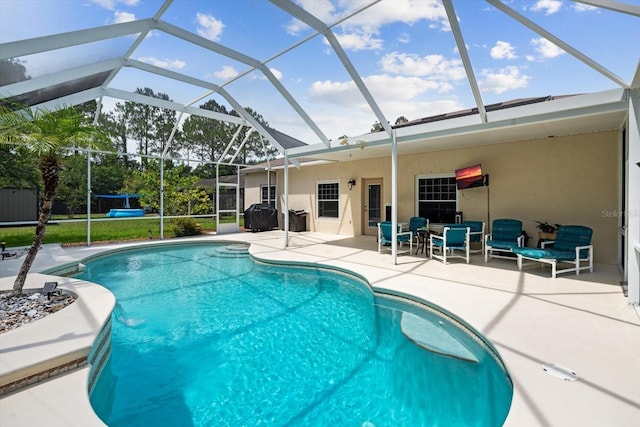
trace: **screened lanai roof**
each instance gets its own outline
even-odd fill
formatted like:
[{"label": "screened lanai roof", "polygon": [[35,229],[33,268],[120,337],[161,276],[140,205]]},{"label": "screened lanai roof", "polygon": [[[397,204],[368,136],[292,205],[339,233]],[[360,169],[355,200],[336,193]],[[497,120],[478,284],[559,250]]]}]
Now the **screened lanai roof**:
[{"label": "screened lanai roof", "polygon": [[[259,0],[194,2],[182,0],[96,0],[64,2],[6,0],[0,3],[0,96],[49,109],[96,99],[104,111],[123,101],[145,103],[253,128],[267,141],[292,158],[306,156],[337,157],[346,150],[367,146],[358,156],[383,155],[374,148],[390,144],[395,119],[402,117],[414,125],[395,128],[399,149],[405,152],[467,145],[469,131],[479,135],[473,143],[493,143],[514,139],[513,127],[518,126],[519,138],[536,138],[619,127],[628,109],[628,89],[640,87],[636,40],[640,40],[640,7],[637,2],[585,1],[545,1],[361,0]],[[199,106],[211,99],[239,113],[241,117],[205,110]],[[508,100],[541,98],[547,102],[512,105],[507,110],[487,108]],[[134,93],[143,86],[168,95],[169,101]],[[247,106],[261,115],[269,124],[266,128],[243,110]],[[421,119],[457,111],[469,111],[442,121]],[[370,133],[373,124],[380,124],[383,132]]]}]

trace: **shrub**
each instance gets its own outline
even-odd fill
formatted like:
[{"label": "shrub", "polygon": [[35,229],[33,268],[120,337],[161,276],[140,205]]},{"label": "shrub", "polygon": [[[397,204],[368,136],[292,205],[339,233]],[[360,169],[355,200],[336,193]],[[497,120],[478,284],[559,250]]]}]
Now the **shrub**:
[{"label": "shrub", "polygon": [[201,234],[201,228],[200,224],[196,223],[193,218],[172,218],[170,222],[171,227],[176,238],[177,237],[190,236],[197,235]]}]

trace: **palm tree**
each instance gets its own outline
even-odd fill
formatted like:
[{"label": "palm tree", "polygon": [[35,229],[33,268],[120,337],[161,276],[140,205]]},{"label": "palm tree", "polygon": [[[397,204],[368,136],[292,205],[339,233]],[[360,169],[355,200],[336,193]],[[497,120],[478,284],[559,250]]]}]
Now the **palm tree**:
[{"label": "palm tree", "polygon": [[27,275],[43,241],[55,194],[60,181],[63,154],[67,148],[76,147],[92,147],[106,141],[106,137],[94,126],[88,123],[86,119],[74,108],[64,108],[54,111],[42,110],[38,109],[34,111],[29,108],[11,109],[6,104],[0,108],[0,142],[23,145],[38,158],[38,168],[42,177],[43,193],[34,239],[17,276],[14,283],[13,290],[14,294],[21,294]]}]

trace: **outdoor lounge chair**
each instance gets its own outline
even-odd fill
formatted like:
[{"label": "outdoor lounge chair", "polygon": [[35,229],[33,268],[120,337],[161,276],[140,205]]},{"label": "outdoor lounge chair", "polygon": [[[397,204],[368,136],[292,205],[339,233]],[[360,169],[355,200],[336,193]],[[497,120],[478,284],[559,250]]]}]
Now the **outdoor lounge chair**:
[{"label": "outdoor lounge chair", "polygon": [[[470,228],[457,224],[448,224],[443,227],[442,235],[430,234],[430,258],[434,258],[442,260],[447,265],[447,259],[456,258],[464,259],[468,264],[470,261]],[[440,255],[434,254],[434,247],[439,249]],[[462,251],[465,255],[456,255],[455,251]]]},{"label": "outdoor lounge chair", "polygon": [[[382,253],[383,250],[387,250],[391,251],[391,246],[393,241],[392,232],[392,223],[389,221],[385,221],[378,224],[378,252]],[[401,232],[400,224],[398,225],[397,238],[397,242],[399,246],[405,243],[410,243],[409,252],[411,252],[413,244],[413,234],[411,231]]]},{"label": "outdoor lounge chair", "polygon": [[[588,227],[576,225],[560,226],[555,241],[550,241],[542,242],[542,249],[532,248],[514,248],[513,251],[517,256],[518,268],[522,271],[523,259],[549,264],[552,266],[552,278],[556,278],[557,273],[574,272],[579,275],[581,270],[586,270],[593,271],[593,246],[591,245],[592,229]],[[558,270],[557,267],[558,263],[568,263],[573,265],[569,268]],[[582,267],[581,262],[588,263]],[[546,248],[551,245],[553,248]]]},{"label": "outdoor lounge chair", "polygon": [[506,254],[511,254],[513,249],[524,246],[524,239],[521,220],[509,219],[497,219],[492,222],[491,232],[485,236],[484,253],[486,263],[492,257],[510,259],[514,259],[513,255],[503,255]]}]

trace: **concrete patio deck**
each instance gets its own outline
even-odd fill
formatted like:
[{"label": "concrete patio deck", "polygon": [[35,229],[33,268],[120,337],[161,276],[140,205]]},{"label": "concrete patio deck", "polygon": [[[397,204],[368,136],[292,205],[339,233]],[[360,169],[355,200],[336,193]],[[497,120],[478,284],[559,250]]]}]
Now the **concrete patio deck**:
[{"label": "concrete patio deck", "polygon": [[[640,321],[636,309],[628,305],[619,283],[621,278],[616,266],[596,264],[594,273],[561,276],[551,280],[549,268],[531,267],[519,272],[515,261],[495,259],[486,264],[480,255],[473,255],[471,264],[456,262],[446,265],[421,255],[399,255],[397,265],[393,265],[389,254],[378,254],[374,237],[348,237],[309,232],[289,233],[289,246],[284,249],[284,231],[259,232],[200,237],[196,240],[245,241],[251,243],[250,253],[260,259],[313,262],[347,269],[366,277],[375,290],[392,292],[430,301],[457,315],[487,337],[499,351],[514,381],[514,397],[505,426],[597,426],[636,427],[640,418]],[[93,426],[104,425],[92,414],[86,390],[88,366],[2,397],[0,401],[0,426]],[[42,249],[31,271],[39,272],[57,265],[74,262],[102,251],[131,245],[121,244],[71,248],[48,245]],[[581,378],[575,382],[563,381],[546,374],[541,367],[545,362],[569,367]],[[0,289],[7,289],[23,260],[3,260],[0,266]],[[5,346],[3,334],[0,338],[0,357],[23,350]],[[36,274],[29,278],[26,288],[42,286]],[[49,322],[62,312],[58,312],[37,322]],[[35,338],[25,335],[25,346]],[[66,333],[74,330],[72,323]]]}]

